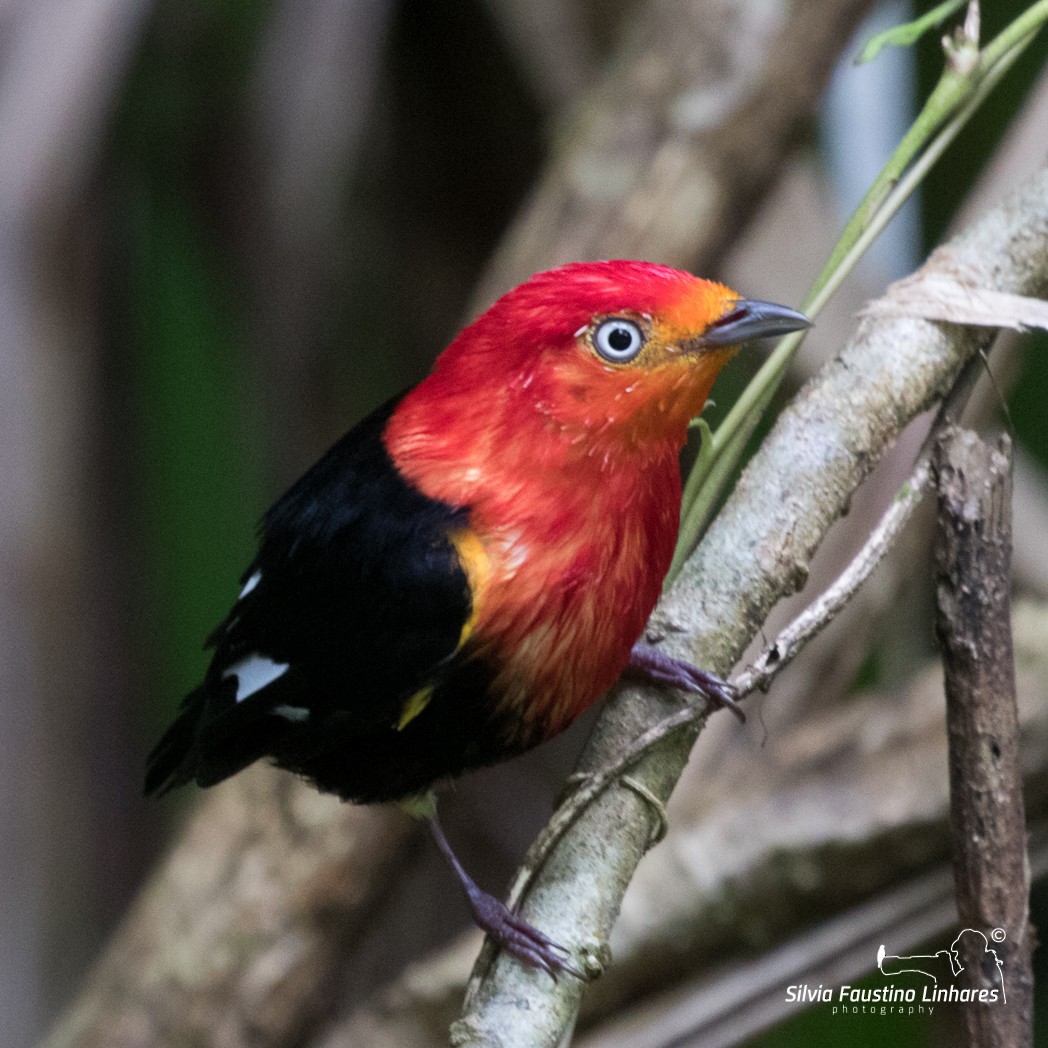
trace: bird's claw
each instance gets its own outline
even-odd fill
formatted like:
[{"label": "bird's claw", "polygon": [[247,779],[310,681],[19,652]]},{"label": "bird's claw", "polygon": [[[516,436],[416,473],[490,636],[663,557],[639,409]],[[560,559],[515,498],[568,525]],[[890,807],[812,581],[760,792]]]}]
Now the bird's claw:
[{"label": "bird's claw", "polygon": [[478,890],[468,896],[476,923],[504,949],[525,963],[545,971],[555,978],[563,972],[585,981],[587,977],[569,961],[570,952],[519,916],[508,909],[500,900],[489,894]]},{"label": "bird's claw", "polygon": [[654,685],[675,688],[692,693],[701,694],[714,704],[728,709],[744,724],[746,719],[745,714],[737,700],[737,691],[733,686],[719,677],[688,662],[662,653],[650,645],[637,643],[632,650],[627,672],[635,679]]}]

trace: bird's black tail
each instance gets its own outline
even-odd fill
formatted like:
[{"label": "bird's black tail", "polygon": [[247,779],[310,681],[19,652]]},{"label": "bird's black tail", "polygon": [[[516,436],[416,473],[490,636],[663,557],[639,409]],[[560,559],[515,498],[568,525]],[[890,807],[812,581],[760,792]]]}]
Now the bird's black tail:
[{"label": "bird's black tail", "polygon": [[206,700],[204,686],[187,694],[182,704],[178,716],[148,756],[144,788],[145,795],[162,796],[172,789],[196,779],[199,748],[198,735]]}]

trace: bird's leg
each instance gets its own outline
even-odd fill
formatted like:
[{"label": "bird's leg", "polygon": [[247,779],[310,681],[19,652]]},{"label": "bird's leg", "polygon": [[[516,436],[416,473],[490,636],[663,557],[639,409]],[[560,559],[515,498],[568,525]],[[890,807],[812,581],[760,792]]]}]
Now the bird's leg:
[{"label": "bird's leg", "polygon": [[508,909],[502,901],[480,889],[462,866],[447,840],[435,812],[426,816],[430,831],[437,846],[453,870],[463,889],[476,924],[511,954],[529,965],[543,969],[555,977],[563,971],[584,980],[586,976],[568,961],[568,951]]},{"label": "bird's leg", "polygon": [[741,722],[745,722],[745,714],[737,702],[735,689],[728,683],[720,678],[687,662],[662,653],[656,647],[638,641],[633,648],[624,675],[636,681],[663,687],[669,687],[703,695],[713,704],[729,709]]}]

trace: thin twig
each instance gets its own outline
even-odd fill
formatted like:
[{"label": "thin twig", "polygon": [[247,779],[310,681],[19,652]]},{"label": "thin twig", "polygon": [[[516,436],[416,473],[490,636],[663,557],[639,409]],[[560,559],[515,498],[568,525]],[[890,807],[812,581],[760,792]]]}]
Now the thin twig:
[{"label": "thin twig", "polygon": [[838,578],[769,643],[754,661],[730,680],[742,698],[756,689],[766,690],[772,681],[836,616],[852,598],[885,556],[921,501],[931,476],[930,465],[936,439],[946,427],[956,422],[970,395],[982,366],[981,357],[970,360],[942,405],[916,459],[911,475],[898,491],[866,542]]},{"label": "thin twig", "polygon": [[867,579],[886,554],[924,496],[931,475],[929,453],[922,452],[911,475],[902,486],[864,545],[830,587],[814,600],[744,669],[731,679],[741,699],[756,690],[766,691],[774,678],[786,668],[809,642],[831,623]]}]

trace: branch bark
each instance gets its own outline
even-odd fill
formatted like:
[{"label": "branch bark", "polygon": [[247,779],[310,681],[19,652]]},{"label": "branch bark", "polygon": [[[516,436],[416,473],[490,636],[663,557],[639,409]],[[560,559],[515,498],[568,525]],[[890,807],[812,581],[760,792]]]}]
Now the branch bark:
[{"label": "branch bark", "polygon": [[397,808],[358,808],[321,794],[283,773],[259,765],[211,791],[162,866],[137,901],[77,1000],[45,1044],[49,1048],[140,1048],[146,1045],[298,1045],[330,1008],[340,960],[374,902],[386,891],[413,825]]},{"label": "branch bark", "polygon": [[[829,526],[846,510],[850,494],[908,422],[946,392],[967,360],[989,342],[989,334],[905,317],[882,322],[867,318],[839,357],[802,390],[755,457],[703,543],[653,617],[651,633],[667,637],[666,650],[725,675],[777,600],[802,586],[810,558]],[[541,873],[522,908],[523,915],[560,942],[575,944],[592,965],[606,956],[608,937],[627,884],[647,846],[650,824],[647,803],[630,789],[606,792],[583,816]],[[933,255],[925,266],[993,289],[1036,295],[1048,287],[1048,170],[1043,171],[972,227]],[[480,961],[463,1018],[452,1029],[457,1045],[557,1045],[574,1023],[583,990],[573,979],[554,983],[501,957]],[[603,767],[625,744],[671,712],[672,699],[621,687],[609,701],[579,765],[583,773]],[[699,728],[689,728],[658,746],[630,775],[663,802],[681,773]]]},{"label": "branch bark", "polygon": [[966,988],[995,995],[963,1009],[968,1042],[974,1048],[1032,1045],[1032,937],[1029,922],[1029,867],[1019,751],[1019,731],[1011,618],[1011,441],[1004,436],[995,449],[969,431],[951,429],[942,434],[936,446],[935,469],[938,482],[939,521],[937,549],[937,627],[945,671],[950,764],[951,821],[957,908],[962,930],[955,943],[963,969],[957,981]]}]

